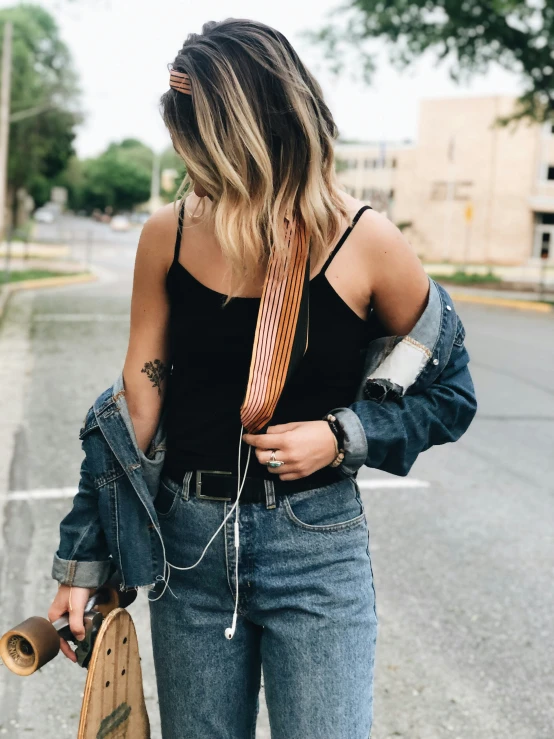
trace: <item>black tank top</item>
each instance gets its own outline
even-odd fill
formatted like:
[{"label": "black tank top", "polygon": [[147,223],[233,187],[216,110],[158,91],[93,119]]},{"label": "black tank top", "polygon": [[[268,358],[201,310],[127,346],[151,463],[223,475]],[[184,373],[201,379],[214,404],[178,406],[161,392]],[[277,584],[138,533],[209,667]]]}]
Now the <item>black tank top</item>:
[{"label": "black tank top", "polygon": [[[224,295],[205,286],[190,274],[178,260],[182,234],[182,222],[180,218],[173,262],[168,272],[166,283],[170,304],[169,338],[172,367],[166,399],[167,452],[163,472],[180,483],[186,471],[195,469],[236,471],[239,439],[241,426],[240,409],[246,390],[260,298],[235,297],[224,307]],[[339,297],[326,278],[325,272],[361,215],[369,206],[364,206],[358,212],[330,255],[323,268],[310,283],[310,314],[308,348],[297,369],[285,387],[270,425],[299,421],[319,420],[333,408],[347,406],[352,403],[361,379],[363,351],[371,337],[373,322],[364,321]],[[271,476],[252,454],[248,475],[263,477]]]}]

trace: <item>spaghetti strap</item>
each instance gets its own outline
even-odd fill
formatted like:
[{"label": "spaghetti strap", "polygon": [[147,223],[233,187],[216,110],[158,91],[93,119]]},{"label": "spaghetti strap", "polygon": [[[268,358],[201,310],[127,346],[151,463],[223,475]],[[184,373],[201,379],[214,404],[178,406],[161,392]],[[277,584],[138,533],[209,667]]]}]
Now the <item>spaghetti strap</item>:
[{"label": "spaghetti strap", "polygon": [[182,237],[183,230],[184,216],[184,200],[179,210],[178,222],[178,226],[175,244],[174,253],[174,262],[178,261]]},{"label": "spaghetti strap", "polygon": [[330,265],[336,255],[357,223],[360,217],[365,210],[372,209],[372,207],[368,205],[363,205],[355,215],[349,227],[345,231],[337,244],[329,256],[319,274],[324,274]]}]

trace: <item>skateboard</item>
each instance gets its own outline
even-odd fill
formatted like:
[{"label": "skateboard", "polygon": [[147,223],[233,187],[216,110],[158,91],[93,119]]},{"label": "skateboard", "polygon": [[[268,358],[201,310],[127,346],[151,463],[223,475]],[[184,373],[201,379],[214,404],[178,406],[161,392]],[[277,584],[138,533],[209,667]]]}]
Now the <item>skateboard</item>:
[{"label": "skateboard", "polygon": [[88,670],[81,711],[77,739],[150,739],[150,731],[143,690],[141,666],[136,632],[131,616],[125,608],[136,599],[136,591],[121,592],[117,588],[118,580],[112,579],[92,594],[85,608],[85,638],[79,642],[70,634],[68,614],[63,616],[52,623],[43,617],[30,617],[0,637],[0,657],[6,667],[16,674],[23,676],[31,675],[55,657],[60,649],[60,637],[76,644],[75,653],[79,664]]}]

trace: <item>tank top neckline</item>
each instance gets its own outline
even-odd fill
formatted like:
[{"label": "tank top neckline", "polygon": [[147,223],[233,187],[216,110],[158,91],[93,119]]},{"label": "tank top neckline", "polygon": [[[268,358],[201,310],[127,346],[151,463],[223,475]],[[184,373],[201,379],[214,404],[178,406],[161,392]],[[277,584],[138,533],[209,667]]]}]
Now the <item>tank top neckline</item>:
[{"label": "tank top neckline", "polygon": [[[170,267],[169,273],[174,265],[178,267],[201,288],[210,293],[214,293],[216,297],[223,299],[227,299],[227,295],[206,285],[193,275],[183,264],[178,261],[174,261]],[[235,296],[233,300],[243,300],[260,301],[262,296]],[[325,277],[324,270],[320,270],[316,275],[309,280],[309,284],[313,285],[320,277],[324,277],[328,283],[329,282]]]},{"label": "tank top neckline", "polygon": [[[330,291],[334,299],[336,299],[353,318],[361,323],[366,324],[368,320],[359,316],[343,299],[332,286],[322,270],[310,280],[310,286],[321,283],[325,289]],[[180,272],[193,282],[199,289],[207,294],[211,294],[214,298],[221,302],[227,298],[227,295],[211,288],[207,286],[199,280],[191,273],[179,262],[174,262],[171,266],[168,272],[168,277],[175,264]],[[233,302],[238,300],[243,301],[240,305],[249,306],[255,306],[260,301],[261,297],[251,296],[237,296],[231,300]]]},{"label": "tank top neckline", "polygon": [[[310,286],[314,285],[319,278],[339,301],[354,317],[365,324],[367,321],[359,316],[343,299],[332,286],[325,274],[327,270],[330,266],[334,258],[342,246],[365,210],[371,209],[370,205],[364,205],[357,212],[353,218],[351,223],[345,230],[337,243],[328,256],[323,266],[317,274],[309,280]],[[180,245],[183,225],[181,212],[179,218],[179,225],[175,249],[174,258],[167,273],[168,278],[175,265],[180,268],[180,271],[191,279],[198,287],[222,300],[227,299],[227,295],[206,285],[193,275],[179,260]],[[236,296],[232,300],[253,301],[260,301],[262,296]]]}]

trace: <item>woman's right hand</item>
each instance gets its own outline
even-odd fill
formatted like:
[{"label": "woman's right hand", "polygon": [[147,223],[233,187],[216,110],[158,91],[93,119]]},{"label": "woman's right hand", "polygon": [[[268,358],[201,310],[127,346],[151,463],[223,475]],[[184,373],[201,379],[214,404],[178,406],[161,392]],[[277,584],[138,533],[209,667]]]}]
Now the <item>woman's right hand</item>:
[{"label": "woman's right hand", "polygon": [[[85,637],[84,618],[84,613],[85,605],[96,588],[71,587],[61,584],[53,601],[48,612],[48,619],[53,622],[65,614],[69,614],[69,622],[70,630],[77,640],[81,640]],[[61,638],[60,643],[61,651],[73,662],[77,661],[74,651],[66,640]]]}]

